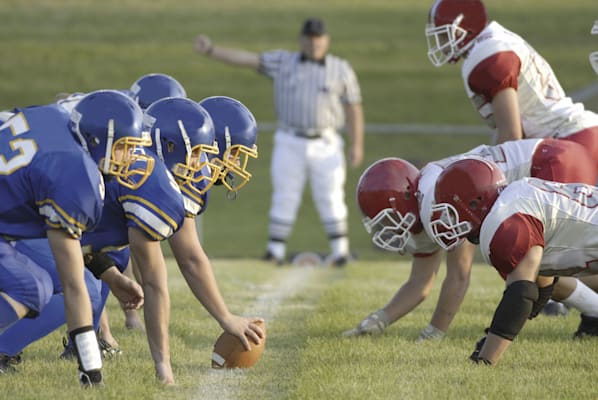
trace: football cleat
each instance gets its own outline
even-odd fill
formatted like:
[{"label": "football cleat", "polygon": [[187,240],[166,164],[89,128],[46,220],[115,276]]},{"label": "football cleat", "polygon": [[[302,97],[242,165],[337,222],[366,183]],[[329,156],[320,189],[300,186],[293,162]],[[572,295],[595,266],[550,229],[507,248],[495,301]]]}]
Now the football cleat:
[{"label": "football cleat", "polygon": [[0,353],[0,375],[2,374],[11,373],[16,371],[14,365],[20,364],[22,360],[20,355],[23,353],[18,353],[17,355],[13,356],[4,353]]},{"label": "football cleat", "polygon": [[270,251],[266,251],[266,252],[262,258],[262,260],[267,262],[271,262],[278,266],[283,266],[285,261],[274,256]]},{"label": "football cleat", "polygon": [[103,387],[104,385],[103,377],[101,371],[97,371],[85,372],[79,371],[79,382],[82,388],[99,387]]},{"label": "football cleat", "polygon": [[594,337],[598,336],[598,317],[593,317],[581,314],[581,321],[576,332],[574,334],[574,339],[581,339],[587,337]]},{"label": "football cleat", "polygon": [[60,354],[59,358],[65,360],[76,360],[77,358],[76,352],[74,347],[67,337],[63,337],[62,340],[63,348],[63,352]]},{"label": "football cleat", "polygon": [[549,300],[546,305],[542,308],[541,313],[547,316],[566,316],[570,313],[568,308],[565,304],[553,300]]}]

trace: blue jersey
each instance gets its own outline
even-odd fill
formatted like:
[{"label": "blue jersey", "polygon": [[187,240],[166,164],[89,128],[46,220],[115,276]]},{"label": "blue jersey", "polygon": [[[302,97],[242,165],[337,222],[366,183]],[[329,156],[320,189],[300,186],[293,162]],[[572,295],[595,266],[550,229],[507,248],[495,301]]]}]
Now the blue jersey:
[{"label": "blue jersey", "polygon": [[0,235],[9,238],[40,238],[46,236],[46,230],[56,228],[65,229],[72,237],[79,238],[83,232],[93,228],[100,219],[103,201],[104,187],[102,177],[96,164],[74,139],[69,128],[69,114],[56,105],[46,105],[14,110],[14,115],[0,126]]},{"label": "blue jersey", "polygon": [[[116,250],[128,245],[128,228],[133,227],[139,229],[150,239],[160,241],[169,237],[181,227],[185,217],[185,211],[182,197],[178,186],[167,169],[166,165],[153,154],[146,150],[146,154],[154,158],[154,166],[148,179],[137,189],[131,189],[119,184],[116,179],[106,179],[106,197],[101,220],[96,229],[83,235],[82,242],[85,253],[92,252]],[[134,164],[132,168],[141,167]],[[146,161],[138,161],[139,164]]]}]

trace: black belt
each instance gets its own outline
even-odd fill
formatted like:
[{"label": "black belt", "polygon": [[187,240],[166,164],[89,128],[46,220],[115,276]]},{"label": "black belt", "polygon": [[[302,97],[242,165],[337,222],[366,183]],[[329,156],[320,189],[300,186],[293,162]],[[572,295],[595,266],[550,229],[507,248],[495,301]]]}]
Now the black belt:
[{"label": "black belt", "polygon": [[303,138],[310,140],[314,139],[318,139],[322,137],[321,133],[316,133],[314,134],[307,131],[292,131],[294,135],[298,137]]},{"label": "black belt", "polygon": [[315,139],[319,139],[323,137],[323,133],[325,129],[320,130],[312,129],[305,130],[295,129],[288,129],[288,131],[292,134],[297,137],[304,138],[310,140]]}]

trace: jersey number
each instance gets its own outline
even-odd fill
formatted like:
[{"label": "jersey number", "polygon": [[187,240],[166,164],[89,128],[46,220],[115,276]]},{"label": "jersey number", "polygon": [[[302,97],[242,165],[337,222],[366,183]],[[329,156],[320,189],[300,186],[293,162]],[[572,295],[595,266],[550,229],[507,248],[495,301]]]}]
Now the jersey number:
[{"label": "jersey number", "polygon": [[0,143],[0,174],[5,175],[10,175],[15,171],[29,164],[37,151],[37,143],[32,139],[26,139],[20,138],[17,136],[29,132],[29,126],[23,114],[21,113],[13,116],[0,127],[0,142],[5,142],[5,138],[17,137],[12,139],[8,140],[8,145]]}]

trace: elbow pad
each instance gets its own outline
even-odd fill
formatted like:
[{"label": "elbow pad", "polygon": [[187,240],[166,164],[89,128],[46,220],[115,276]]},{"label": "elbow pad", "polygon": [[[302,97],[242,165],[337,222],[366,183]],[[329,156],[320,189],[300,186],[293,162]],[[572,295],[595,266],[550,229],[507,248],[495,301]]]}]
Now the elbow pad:
[{"label": "elbow pad", "polygon": [[523,327],[531,312],[535,301],[537,301],[539,294],[538,286],[533,282],[522,280],[512,283],[507,287],[499,304],[495,312],[489,331],[494,334],[508,340],[512,341],[517,335]]}]

